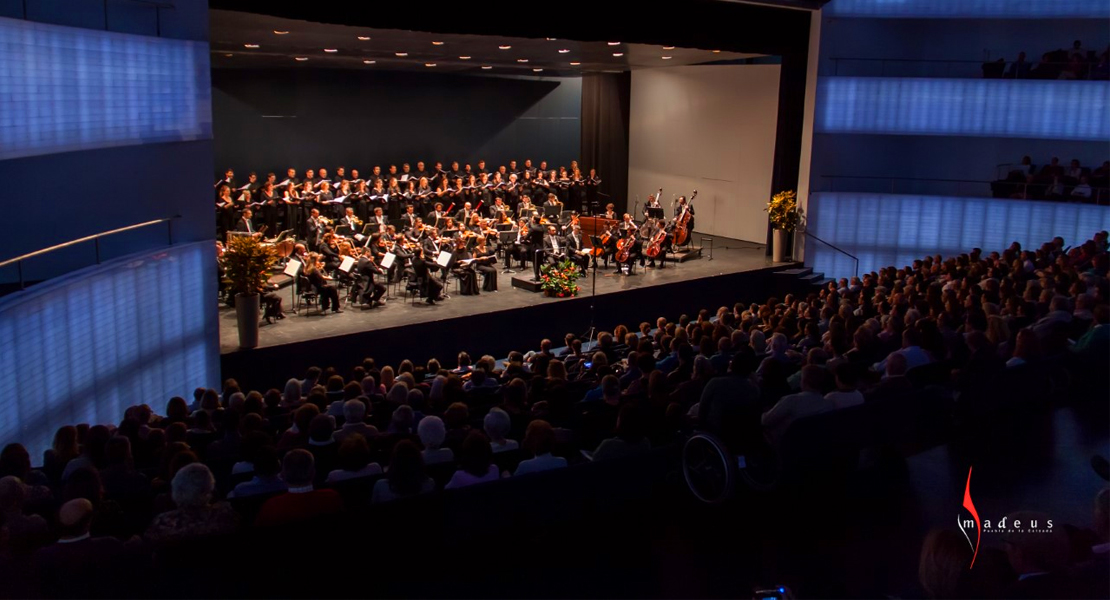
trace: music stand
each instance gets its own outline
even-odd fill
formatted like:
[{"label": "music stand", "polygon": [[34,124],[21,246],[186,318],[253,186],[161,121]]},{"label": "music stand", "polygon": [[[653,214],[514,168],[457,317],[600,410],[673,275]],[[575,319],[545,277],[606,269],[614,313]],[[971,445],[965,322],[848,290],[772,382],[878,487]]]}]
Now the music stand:
[{"label": "music stand", "polygon": [[544,204],[543,209],[543,215],[549,218],[558,220],[561,212],[561,206],[557,205],[553,206]]},{"label": "music stand", "polygon": [[645,211],[648,217],[652,219],[660,219],[664,218],[664,209],[661,207],[647,207]]},{"label": "music stand", "polygon": [[502,271],[503,274],[514,274],[516,273],[509,268],[509,258],[510,246],[515,243],[515,232],[510,230],[506,230],[502,231],[499,231],[498,237],[499,241],[499,246],[504,249],[503,258],[505,262],[505,267]]},{"label": "music stand", "polygon": [[299,275],[304,264],[297,259],[291,258],[290,259],[282,272],[292,278],[291,293],[292,297],[291,302],[293,312],[296,314],[298,305],[297,300],[299,288]]}]

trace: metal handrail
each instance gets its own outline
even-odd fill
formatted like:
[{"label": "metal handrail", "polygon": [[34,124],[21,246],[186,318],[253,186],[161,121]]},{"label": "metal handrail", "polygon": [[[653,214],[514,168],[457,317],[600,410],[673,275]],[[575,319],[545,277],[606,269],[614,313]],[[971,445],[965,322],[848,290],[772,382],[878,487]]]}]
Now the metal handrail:
[{"label": "metal handrail", "polygon": [[828,242],[809,232],[805,229],[802,229],[802,233],[807,237],[809,237],[847,256],[853,260],[855,264],[854,271],[854,276],[858,276],[859,266],[859,259],[854,255]]},{"label": "metal handrail", "polygon": [[[948,65],[972,65],[1001,64],[1006,71],[1016,60],[985,59],[981,60],[959,59],[925,59],[901,58],[852,57],[831,57],[827,59],[833,63],[834,75],[838,75],[841,62],[878,62],[883,70],[881,74],[885,75],[885,63],[900,63],[905,64],[910,63],[946,65],[946,73]],[[1025,61],[1029,67],[1029,71],[1018,79],[1035,79],[1029,75],[1037,65],[1060,66],[1066,67],[1070,65],[1070,61],[1037,61]],[[1095,65],[1085,61],[1082,65],[1082,76],[1090,78]]]},{"label": "metal handrail", "polygon": [[[833,175],[819,175],[822,179],[839,180],[849,179],[877,181],[885,181],[890,183],[890,193],[895,193],[895,182],[901,181],[910,182],[967,184],[978,184],[989,185],[997,183],[1004,183],[1021,187],[1026,194],[1031,186],[1043,186],[1047,184],[1041,180],[1030,183],[1023,181],[1008,181],[1004,179],[986,180],[952,179],[879,176]],[[1101,204],[1110,194],[1110,187],[1103,187],[1091,186],[1092,193],[1091,198],[1096,204]]]},{"label": "metal handrail", "polygon": [[172,221],[181,218],[181,214],[173,216],[139,223],[82,237],[28,253],[9,259],[0,262],[0,268],[14,264],[18,266],[20,289],[25,289],[22,265],[23,261],[82,243],[90,241],[95,241],[96,264],[101,264],[99,242],[100,238],[162,223],[167,223],[167,235],[168,245],[173,245],[172,228]]}]

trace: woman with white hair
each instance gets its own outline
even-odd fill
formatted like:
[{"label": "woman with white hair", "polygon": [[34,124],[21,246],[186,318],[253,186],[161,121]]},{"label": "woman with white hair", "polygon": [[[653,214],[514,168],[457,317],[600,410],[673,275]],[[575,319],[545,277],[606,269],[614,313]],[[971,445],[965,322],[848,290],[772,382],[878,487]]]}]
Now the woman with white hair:
[{"label": "woman with white hair", "polygon": [[301,383],[299,379],[292,378],[287,381],[282,398],[281,405],[283,408],[292,409],[300,405],[302,400],[301,391]]},{"label": "woman with white hair", "polygon": [[424,464],[429,465],[452,462],[454,461],[454,452],[449,448],[441,448],[446,436],[446,428],[442,419],[436,416],[425,416],[419,423],[417,432],[424,449],[422,453]]},{"label": "woman with white hair", "polygon": [[408,388],[404,383],[397,382],[392,385],[387,396],[387,400],[390,405],[397,406],[405,404],[408,396]]},{"label": "woman with white hair", "polygon": [[154,543],[176,542],[226,534],[236,531],[238,524],[238,516],[226,502],[212,503],[215,480],[209,468],[201,463],[192,463],[180,469],[172,478],[171,493],[177,509],[162,513],[155,517],[145,534],[147,540]]},{"label": "woman with white hair", "polygon": [[484,431],[490,439],[490,442],[493,453],[497,453],[515,450],[519,448],[518,442],[514,440],[505,439],[511,427],[511,420],[507,412],[494,406],[485,416],[483,422]]}]

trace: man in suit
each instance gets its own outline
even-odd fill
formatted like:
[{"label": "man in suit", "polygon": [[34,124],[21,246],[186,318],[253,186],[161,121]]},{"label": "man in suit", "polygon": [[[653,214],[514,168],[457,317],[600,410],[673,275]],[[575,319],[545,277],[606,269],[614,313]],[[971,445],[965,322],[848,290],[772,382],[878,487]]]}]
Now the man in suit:
[{"label": "man in suit", "polygon": [[580,251],[585,250],[580,226],[574,225],[566,237],[565,240],[567,256],[581,269],[583,273],[586,271],[589,261],[589,255],[580,253]]},{"label": "man in suit", "polygon": [[375,275],[386,273],[370,256],[362,255],[357,262],[358,286],[361,305],[365,308],[384,305],[381,299],[386,292],[386,287],[375,280]]},{"label": "man in suit", "polygon": [[388,217],[385,216],[381,207],[376,207],[370,221],[367,223],[370,233],[384,233],[389,225]]},{"label": "man in suit", "polygon": [[349,227],[351,232],[358,232],[359,230],[353,207],[347,207],[345,210],[344,216],[340,224]]},{"label": "man in suit", "polygon": [[540,265],[545,262],[544,245],[544,229],[540,222],[540,216],[534,215],[531,220],[524,243],[529,256],[533,259],[534,277],[534,282],[540,279]]},{"label": "man in suit", "polygon": [[118,572],[119,578],[111,576],[125,561],[119,561],[125,550],[125,544],[112,536],[92,537],[89,533],[94,514],[94,507],[88,499],[78,498],[64,503],[58,513],[58,528],[60,535],[58,542],[37,551],[31,561],[45,597],[98,597],[118,594],[118,590],[103,589],[118,584],[124,574]]},{"label": "man in suit", "polygon": [[415,207],[411,204],[405,207],[405,211],[400,218],[402,231],[407,231],[412,229],[416,226],[416,222],[420,219],[415,212]]},{"label": "man in suit", "polygon": [[261,237],[261,233],[255,231],[252,222],[253,212],[248,208],[243,210],[243,212],[241,217],[236,226],[236,231],[251,234],[252,237]]},{"label": "man in suit", "polygon": [[325,225],[321,220],[319,210],[314,207],[310,212],[310,216],[307,222],[307,228],[306,245],[311,248],[315,248],[322,237]]},{"label": "man in suit", "polygon": [[412,263],[414,274],[424,281],[424,292],[427,304],[434,304],[438,300],[446,299],[442,295],[443,285],[438,279],[434,277],[434,270],[440,268],[435,263],[426,259],[423,248],[418,248],[415,252]]},{"label": "man in suit", "polygon": [[447,216],[443,209],[443,205],[440,201],[434,204],[434,210],[428,214],[425,220],[427,224],[436,228],[440,229],[445,226],[445,221]]},{"label": "man in suit", "polygon": [[471,217],[475,213],[470,202],[465,202],[462,209],[457,212],[455,218],[457,223],[464,225],[469,225]]},{"label": "man in suit", "polygon": [[543,239],[543,250],[546,261],[550,264],[556,264],[565,259],[567,255],[567,248],[565,244],[560,242],[554,226],[548,226],[546,234]]}]

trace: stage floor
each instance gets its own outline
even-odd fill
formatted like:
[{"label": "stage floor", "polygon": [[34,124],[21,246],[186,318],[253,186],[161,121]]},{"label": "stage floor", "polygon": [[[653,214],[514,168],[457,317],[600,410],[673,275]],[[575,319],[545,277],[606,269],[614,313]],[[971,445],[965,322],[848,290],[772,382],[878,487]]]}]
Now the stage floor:
[{"label": "stage floor", "polygon": [[[343,303],[343,313],[322,315],[314,307],[309,315],[302,309],[297,315],[292,312],[292,292],[289,286],[279,292],[283,299],[287,318],[272,325],[262,325],[260,332],[260,348],[284,345],[309,340],[460,317],[482,313],[491,313],[543,303],[564,301],[569,299],[548,298],[543,295],[513,288],[511,284],[511,277],[532,277],[530,268],[526,272],[518,271],[513,275],[499,273],[498,291],[472,296],[454,295],[455,285],[452,280],[446,290],[451,299],[430,306],[419,299],[415,305],[403,300],[403,287],[396,289],[390,285],[390,293],[396,293],[398,297],[386,301],[386,306],[363,310],[356,305]],[[765,246],[738,240],[715,237],[712,261],[706,245],[701,257],[676,265],[669,261],[665,269],[637,269],[634,276],[616,276],[611,269],[598,269],[596,280],[596,294],[601,295],[719,275],[756,270],[773,266],[771,259],[765,253]],[[221,304],[219,316],[221,355],[239,350],[235,310]],[[581,288],[580,297],[590,295],[592,286],[592,272],[579,281]],[[696,232],[693,239],[697,240],[704,236]]]}]

